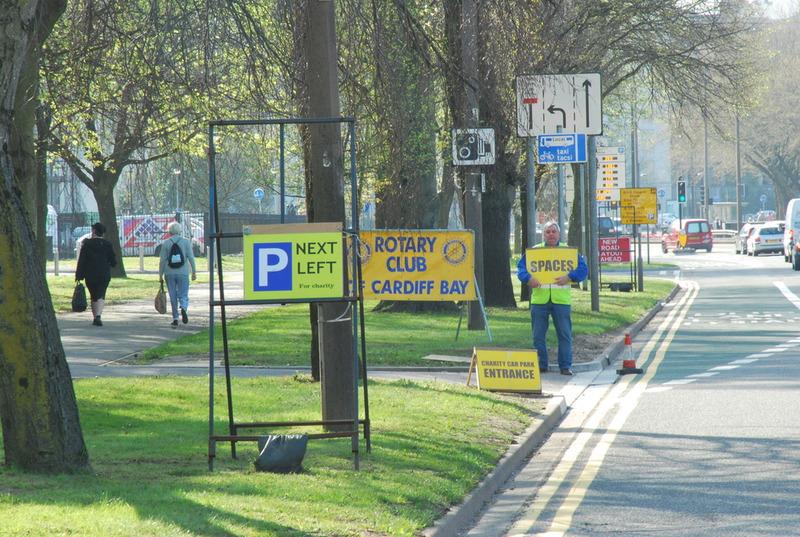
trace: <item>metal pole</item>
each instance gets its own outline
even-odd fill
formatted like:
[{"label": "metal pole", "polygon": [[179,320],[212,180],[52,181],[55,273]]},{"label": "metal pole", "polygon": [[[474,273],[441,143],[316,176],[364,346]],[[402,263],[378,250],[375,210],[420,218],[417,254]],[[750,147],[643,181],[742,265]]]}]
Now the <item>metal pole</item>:
[{"label": "metal pole", "polygon": [[[285,154],[285,126],[282,122],[280,125],[280,152],[279,159],[280,181],[280,222],[285,224],[285,160],[284,162]],[[260,206],[260,199],[259,204]]]},{"label": "metal pole", "polygon": [[[358,253],[359,249],[358,240],[359,225],[358,220],[359,210],[356,168],[355,127],[354,122],[349,123],[350,149],[351,208],[351,219],[353,234],[350,241],[351,245],[351,272],[353,284],[350,295],[357,296],[359,292],[360,281],[358,281]],[[359,370],[359,349],[358,342],[359,336],[358,309],[357,304],[350,302],[352,309],[353,367],[353,432],[351,447],[354,459],[354,469],[359,470],[359,392],[358,388]]]},{"label": "metal pole", "polygon": [[[587,249],[587,242],[586,231],[587,233],[586,217],[587,213],[586,208],[586,202],[587,196],[586,191],[585,164],[579,164],[579,205],[581,218],[580,219],[581,231],[580,235],[581,247],[581,252],[584,256],[588,256]],[[585,291],[589,287],[585,278],[582,283],[582,289]]]},{"label": "metal pole", "polygon": [[528,136],[527,141],[526,163],[527,171],[526,197],[527,215],[527,230],[528,242],[527,247],[532,247],[538,243],[536,233],[536,190],[535,177],[534,154],[534,138]]},{"label": "metal pole", "polygon": [[708,201],[709,197],[708,186],[709,166],[708,147],[708,134],[707,119],[704,114],[704,160],[703,183],[703,194],[701,202],[703,207],[703,217],[707,219],[709,218],[709,206]]},{"label": "metal pole", "polygon": [[[634,113],[633,117],[632,128],[632,181],[634,189],[639,187],[639,181],[638,144],[638,120]],[[644,290],[643,279],[642,243],[638,221],[635,208],[634,209],[634,216],[633,233],[638,246],[637,265],[637,290],[640,292]]]},{"label": "metal pole", "polygon": [[[563,233],[564,225],[564,200],[565,196],[564,189],[564,164],[557,164],[557,220],[559,227]],[[562,133],[562,127],[557,125],[557,133]]]},{"label": "metal pole", "polygon": [[[213,268],[214,246],[217,239],[211,239],[207,250],[209,273],[209,398],[209,448],[208,463],[209,471],[213,471],[213,458],[215,451],[215,444],[212,438],[214,434],[214,310],[213,302],[214,298],[214,272]],[[209,167],[209,225],[210,235],[217,234],[217,225],[214,208],[215,204],[215,185],[216,181],[215,170],[214,126],[209,125],[209,151],[208,155]]]},{"label": "metal pole", "polygon": [[[590,255],[589,262],[589,266],[591,282],[591,307],[592,311],[600,311],[599,296],[599,264],[597,247],[598,241],[597,218],[597,209],[596,196],[591,195],[587,197],[590,215],[590,223],[589,227],[590,233],[589,249]],[[596,193],[597,175],[596,148],[596,136],[588,136],[588,152],[587,159],[589,167],[589,193]]]},{"label": "metal pole", "polygon": [[736,193],[737,215],[737,225],[736,229],[737,233],[742,226],[742,206],[741,191],[742,191],[741,176],[740,139],[739,118],[738,112],[735,117],[735,141],[736,163]]}]

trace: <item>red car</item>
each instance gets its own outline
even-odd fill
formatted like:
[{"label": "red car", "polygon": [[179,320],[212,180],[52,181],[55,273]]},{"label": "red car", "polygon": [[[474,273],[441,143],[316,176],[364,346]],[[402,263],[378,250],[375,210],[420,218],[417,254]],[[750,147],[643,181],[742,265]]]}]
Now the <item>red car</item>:
[{"label": "red car", "polygon": [[669,250],[684,249],[690,249],[694,250],[703,249],[710,253],[713,246],[713,239],[710,226],[706,219],[684,219],[680,220],[674,220],[667,231],[662,235],[662,251],[666,254]]}]

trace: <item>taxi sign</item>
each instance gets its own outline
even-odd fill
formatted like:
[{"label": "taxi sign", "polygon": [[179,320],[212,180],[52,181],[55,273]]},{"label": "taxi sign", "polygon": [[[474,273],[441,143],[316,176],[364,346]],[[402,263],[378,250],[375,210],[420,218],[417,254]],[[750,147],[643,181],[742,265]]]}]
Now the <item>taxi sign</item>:
[{"label": "taxi sign", "polygon": [[657,193],[655,188],[625,188],[620,190],[620,216],[622,224],[657,224]]},{"label": "taxi sign", "polygon": [[244,259],[244,300],[277,300],[340,298],[344,296],[344,259],[341,223],[311,223],[309,224],[255,225],[243,227]]}]

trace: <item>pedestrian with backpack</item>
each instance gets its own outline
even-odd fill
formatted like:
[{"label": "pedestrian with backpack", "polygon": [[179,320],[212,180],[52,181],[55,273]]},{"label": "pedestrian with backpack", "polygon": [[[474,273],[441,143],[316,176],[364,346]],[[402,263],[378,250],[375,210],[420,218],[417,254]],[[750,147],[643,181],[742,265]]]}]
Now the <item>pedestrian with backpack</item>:
[{"label": "pedestrian with backpack", "polygon": [[171,326],[177,329],[179,316],[183,324],[188,324],[188,312],[189,304],[188,295],[190,274],[192,281],[196,280],[196,270],[195,259],[191,243],[188,238],[182,236],[182,225],[177,222],[172,222],[168,227],[168,232],[170,236],[161,243],[160,251],[159,275],[161,280],[165,281],[170,299],[173,320]]}]

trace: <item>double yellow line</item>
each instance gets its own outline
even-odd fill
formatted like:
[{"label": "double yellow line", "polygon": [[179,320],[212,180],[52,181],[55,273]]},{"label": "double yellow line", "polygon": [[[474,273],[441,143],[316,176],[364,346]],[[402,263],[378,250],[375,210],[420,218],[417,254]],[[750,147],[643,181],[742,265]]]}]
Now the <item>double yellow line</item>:
[{"label": "double yellow line", "polygon": [[583,468],[559,506],[547,531],[536,535],[543,537],[562,537],[571,526],[574,515],[601,467],[607,453],[613,442],[661,364],[674,336],[690,309],[699,291],[699,287],[696,282],[682,281],[685,292],[654,333],[641,352],[638,362],[641,368],[655,354],[642,377],[630,375],[622,376],[587,419],[546,482],[538,491],[533,502],[524,514],[511,528],[507,535],[514,537],[528,535],[558,491],[568,483],[567,477],[578,462],[580,456],[601,425],[610,418],[610,424],[592,450]]}]

